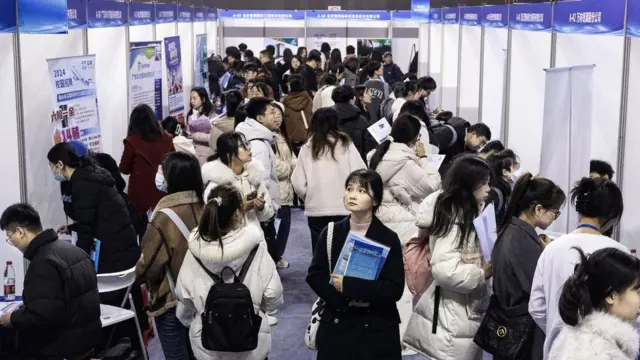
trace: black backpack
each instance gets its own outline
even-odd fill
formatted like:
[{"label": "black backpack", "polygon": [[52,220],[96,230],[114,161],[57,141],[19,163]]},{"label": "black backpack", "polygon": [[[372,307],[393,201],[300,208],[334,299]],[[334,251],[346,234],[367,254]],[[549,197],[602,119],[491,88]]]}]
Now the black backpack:
[{"label": "black backpack", "polygon": [[[201,340],[204,348],[211,351],[230,352],[242,352],[256,350],[258,343],[258,333],[263,319],[255,312],[250,290],[242,283],[258,249],[258,244],[249,255],[242,267],[239,276],[229,267],[224,267],[219,276],[214,274],[206,268],[200,260],[194,256],[196,260],[214,282],[209,291],[205,304],[205,311],[201,314],[202,326]],[[222,276],[228,268],[233,274],[235,280],[231,283],[225,283]]]}]

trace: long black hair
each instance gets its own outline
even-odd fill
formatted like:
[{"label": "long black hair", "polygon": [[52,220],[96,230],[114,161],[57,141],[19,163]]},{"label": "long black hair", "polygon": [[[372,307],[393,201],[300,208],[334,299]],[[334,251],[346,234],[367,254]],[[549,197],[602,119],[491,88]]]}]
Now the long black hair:
[{"label": "long black hair", "polygon": [[407,100],[402,106],[400,110],[400,114],[406,113],[415,116],[420,119],[421,123],[425,125],[430,134],[430,137],[434,137],[432,128],[431,124],[430,119],[425,109],[424,104],[421,100]]},{"label": "long black hair", "polygon": [[236,112],[240,106],[244,103],[244,98],[241,92],[237,90],[232,90],[225,93],[223,99],[226,109],[226,116],[235,118]]},{"label": "long black hair", "polygon": [[81,156],[77,155],[75,148],[71,144],[66,142],[62,142],[54,145],[47,154],[47,158],[49,162],[55,165],[60,162],[65,166],[74,169],[79,168],[83,168],[89,166],[96,166],[95,162],[88,156]]},{"label": "long black hair", "polygon": [[551,180],[544,178],[533,177],[531,173],[524,173],[517,181],[509,199],[505,216],[505,220],[501,227],[500,232],[504,230],[513,217],[519,217],[526,212],[532,212],[537,205],[539,205],[548,210],[559,210],[566,201],[566,196],[563,190]]},{"label": "long black hair", "polygon": [[572,247],[579,255],[580,261],[575,267],[573,275],[564,283],[558,305],[559,315],[565,323],[571,326],[576,326],[581,319],[596,311],[606,310],[606,298],[614,294],[620,294],[632,287],[636,291],[640,286],[640,260],[616,248],[604,248],[596,251],[588,256],[578,247]]},{"label": "long black hair", "polygon": [[172,152],[165,155],[162,164],[163,175],[167,184],[167,193],[171,194],[188,191],[194,191],[200,203],[204,204],[203,194],[204,188],[200,165],[198,160],[194,155],[183,152]]},{"label": "long black hair", "polygon": [[[603,178],[593,179],[585,176],[583,179],[577,182],[571,193],[571,201],[579,215],[582,217],[594,218],[599,220],[601,226],[608,225],[612,226],[617,224],[622,216],[624,207],[622,194],[620,188],[613,182]],[[601,232],[607,229],[600,229]]]},{"label": "long black hair", "polygon": [[290,65],[291,61],[291,60],[293,57],[293,53],[291,49],[289,48],[285,48],[282,54],[282,57],[283,61],[287,66]]},{"label": "long black hair", "polygon": [[231,132],[224,133],[218,137],[216,144],[216,152],[207,159],[209,161],[214,161],[219,159],[222,163],[230,168],[233,157],[238,157],[240,147],[247,149],[249,148],[249,144],[243,134],[233,131]]},{"label": "long black hair", "polygon": [[491,154],[486,160],[491,170],[490,186],[499,190],[503,194],[504,198],[508,198],[511,193],[511,186],[504,177],[503,173],[504,171],[511,172],[511,169],[517,165],[517,158],[514,152],[507,148],[506,150],[496,153]]},{"label": "long black hair", "polygon": [[[407,144],[417,140],[418,136],[419,136],[421,127],[420,122],[416,117],[408,114],[405,114],[400,116],[397,120],[393,122],[392,129],[390,135],[393,139],[393,141],[398,143]],[[371,158],[369,168],[375,170],[390,147],[391,141],[387,139],[380,144],[379,144]]]},{"label": "long black hair", "polygon": [[333,159],[336,160],[335,155],[335,148],[339,145],[347,149],[351,142],[349,135],[339,130],[339,116],[335,109],[329,108],[319,108],[313,115],[311,122],[311,126],[309,130],[310,135],[312,156],[314,160],[318,160],[322,156],[328,151]]},{"label": "long black hair", "polygon": [[454,160],[442,184],[442,191],[437,197],[430,233],[433,237],[440,238],[446,236],[452,231],[453,226],[458,226],[459,230],[456,240],[460,249],[466,247],[469,242],[475,241],[475,237],[471,238],[474,231],[473,220],[479,216],[479,208],[473,193],[476,189],[489,181],[490,171],[486,162],[474,156],[464,155]]},{"label": "long black hair", "polygon": [[241,193],[235,186],[229,185],[218,185],[208,195],[199,223],[197,233],[200,238],[206,242],[213,242],[218,241],[221,248],[221,253],[224,252],[222,240],[221,242],[222,237],[234,229],[237,219],[236,214],[240,211],[243,215],[243,198]]},{"label": "long black hair", "polygon": [[131,113],[128,129],[128,136],[136,134],[140,135],[141,139],[144,141],[157,141],[162,139],[166,136],[163,130],[162,130],[159,122],[153,110],[146,104],[140,104],[133,109]]},{"label": "long black hair", "polygon": [[382,67],[382,66],[381,62],[375,61],[370,61],[362,70],[362,71],[359,76],[359,84],[364,84],[369,78],[373,77],[375,72]]},{"label": "long black hair", "polygon": [[368,112],[367,108],[367,104],[364,104],[361,99],[361,97],[363,97],[365,93],[368,89],[365,85],[359,85],[355,87],[355,94],[356,92],[355,101],[355,106],[359,108],[361,112],[366,113]]},{"label": "long black hair", "polygon": [[336,48],[335,48],[331,50],[331,53],[329,61],[328,60],[329,66],[326,68],[330,71],[336,73],[338,68],[341,66],[343,61],[342,56],[340,49]]},{"label": "long black hair", "polygon": [[[202,104],[201,108],[202,110],[200,114],[201,115],[209,117],[212,113],[214,111],[214,107],[205,88],[203,87],[195,87],[190,91],[196,93],[200,97]],[[192,115],[194,110],[192,105],[190,105],[190,109],[187,115],[189,117]]]}]

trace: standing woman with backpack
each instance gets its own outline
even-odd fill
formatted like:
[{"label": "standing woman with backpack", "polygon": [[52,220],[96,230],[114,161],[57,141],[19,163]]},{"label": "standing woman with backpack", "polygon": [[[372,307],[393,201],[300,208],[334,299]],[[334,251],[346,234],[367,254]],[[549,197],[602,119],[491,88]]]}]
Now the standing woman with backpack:
[{"label": "standing woman with backpack", "polygon": [[[217,186],[209,195],[198,228],[191,235],[176,286],[176,295],[178,300],[177,315],[180,321],[189,328],[189,335],[195,357],[199,360],[221,360],[232,359],[265,360],[271,351],[271,335],[266,313],[277,309],[283,302],[282,294],[283,289],[275,264],[268,253],[262,230],[258,227],[244,221],[244,202],[242,194],[235,187],[228,185]],[[246,298],[240,299],[229,299],[227,291],[212,279],[212,275],[219,276],[228,283],[233,282],[234,272],[240,279],[245,268],[245,275],[237,291],[248,291],[252,304],[245,303]],[[218,303],[227,303],[234,301],[233,308],[237,310],[245,310],[248,305],[250,313],[223,313],[224,318],[228,316],[230,320],[218,322],[219,317],[210,316],[211,322],[203,323],[203,314],[206,310],[215,312],[228,310],[230,308],[216,309]],[[219,301],[209,303],[212,292],[221,289],[214,297]],[[222,349],[217,352],[206,348]],[[241,318],[246,314],[248,318]]]},{"label": "standing woman with backpack", "polygon": [[[338,222],[330,222],[321,232],[306,280],[315,293],[325,302],[315,340],[318,352],[317,360],[349,360],[356,359],[379,360],[401,360],[401,348],[399,340],[399,317],[396,302],[401,298],[404,287],[404,271],[400,241],[397,235],[376,217],[376,212],[383,199],[383,185],[381,177],[375,171],[362,169],[353,172],[346,178],[343,202],[350,215]],[[333,269],[340,257],[341,251],[350,232],[365,237],[390,248],[387,258],[376,280],[364,280],[359,278],[334,274],[329,269]]]},{"label": "standing woman with backpack", "polygon": [[417,224],[423,233],[422,246],[426,246],[427,240],[431,256],[431,269],[434,280],[418,302],[409,321],[403,340],[406,345],[420,354],[429,358],[438,359],[475,360],[482,359],[482,351],[473,341],[485,312],[489,291],[487,279],[492,275],[491,263],[483,260],[482,253],[473,222],[484,208],[484,203],[489,192],[489,169],[485,161],[472,156],[463,156],[455,160],[443,183],[443,189],[430,195],[422,202],[417,218]]},{"label": "standing woman with backpack", "polygon": [[196,157],[190,154],[181,152],[173,152],[166,156],[156,176],[156,187],[167,194],[156,206],[141,244],[142,255],[136,267],[136,274],[141,280],[150,282],[150,308],[147,314],[154,316],[165,360],[185,360],[189,358],[187,329],[176,318],[175,284],[185,255],[188,249],[189,232],[197,226],[204,206],[203,195],[203,183],[199,163]]}]

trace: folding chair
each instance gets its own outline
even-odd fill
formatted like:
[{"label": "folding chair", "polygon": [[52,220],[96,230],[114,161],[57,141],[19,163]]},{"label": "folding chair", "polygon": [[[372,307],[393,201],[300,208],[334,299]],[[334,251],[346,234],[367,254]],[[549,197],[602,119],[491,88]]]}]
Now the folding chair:
[{"label": "folding chair", "polygon": [[[113,306],[102,304],[100,305],[102,326],[103,328],[117,324],[133,318],[137,329],[137,333],[143,354],[143,359],[148,360],[148,355],[145,348],[140,325],[136,314],[133,300],[130,291],[136,279],[135,270],[135,266],[133,268],[117,273],[97,274],[98,289],[99,293],[105,293],[123,289],[127,289],[120,307]],[[111,343],[115,330],[115,326],[111,331],[106,348],[108,349]],[[128,301],[131,310],[124,309],[127,302]]]}]

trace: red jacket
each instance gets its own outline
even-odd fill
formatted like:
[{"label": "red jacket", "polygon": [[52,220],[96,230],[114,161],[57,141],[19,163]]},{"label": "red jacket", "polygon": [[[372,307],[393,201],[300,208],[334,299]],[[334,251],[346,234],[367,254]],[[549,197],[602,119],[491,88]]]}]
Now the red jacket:
[{"label": "red jacket", "polygon": [[159,166],[167,153],[175,151],[171,135],[165,133],[165,137],[161,140],[157,141],[143,141],[139,134],[134,134],[127,137],[124,141],[124,151],[121,159],[119,168],[123,174],[130,175],[129,180],[128,195],[134,205],[140,214],[145,215],[149,209],[153,209],[161,198],[167,194],[156,189],[155,180],[155,176]]}]

